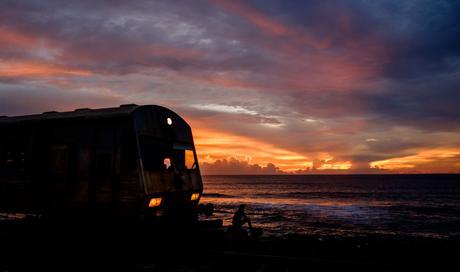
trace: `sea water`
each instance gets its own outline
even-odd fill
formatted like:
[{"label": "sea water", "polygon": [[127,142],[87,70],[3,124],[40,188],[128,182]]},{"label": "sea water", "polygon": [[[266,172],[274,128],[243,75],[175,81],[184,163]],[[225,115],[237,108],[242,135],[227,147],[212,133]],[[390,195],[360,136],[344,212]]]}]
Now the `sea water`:
[{"label": "sea water", "polygon": [[340,236],[383,235],[399,235],[431,237],[445,239],[457,239],[460,235],[460,175],[287,175],[253,176],[202,176],[205,188],[201,203],[214,203],[216,212],[213,217],[223,220],[225,226],[230,225],[233,213],[240,204],[246,204],[248,214],[254,225],[263,228],[265,235],[280,236],[288,234]]}]

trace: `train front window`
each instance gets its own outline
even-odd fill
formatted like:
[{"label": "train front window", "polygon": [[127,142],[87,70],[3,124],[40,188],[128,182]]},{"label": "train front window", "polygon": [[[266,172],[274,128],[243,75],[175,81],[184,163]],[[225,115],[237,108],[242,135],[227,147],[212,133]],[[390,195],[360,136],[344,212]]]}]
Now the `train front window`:
[{"label": "train front window", "polygon": [[185,165],[187,169],[194,169],[196,166],[196,164],[193,150],[186,149],[185,152]]},{"label": "train front window", "polygon": [[144,169],[153,171],[158,170],[169,170],[171,165],[174,167],[170,169],[187,170],[196,169],[195,153],[192,144],[186,144],[180,143],[170,144],[156,140],[155,138],[146,136],[140,136],[140,143],[142,158]]},{"label": "train front window", "polygon": [[177,166],[178,168],[187,169],[191,170],[196,168],[195,155],[194,156],[193,146],[188,144],[179,144],[177,143],[173,145],[174,161],[174,162],[179,165]]}]

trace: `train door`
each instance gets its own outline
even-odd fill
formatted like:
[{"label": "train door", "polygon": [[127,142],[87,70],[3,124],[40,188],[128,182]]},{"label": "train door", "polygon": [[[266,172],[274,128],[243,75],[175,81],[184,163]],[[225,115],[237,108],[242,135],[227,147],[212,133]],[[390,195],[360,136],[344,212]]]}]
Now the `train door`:
[{"label": "train door", "polygon": [[92,150],[91,163],[92,172],[89,189],[90,191],[90,203],[92,212],[98,213],[94,215],[101,219],[112,216],[113,210],[113,203],[114,197],[113,195],[115,183],[115,173],[114,146],[116,134],[115,135],[116,130],[107,124],[106,126],[100,126],[96,129],[96,133]]},{"label": "train door", "polygon": [[60,218],[70,216],[73,212],[73,206],[77,172],[77,155],[78,147],[75,141],[73,133],[59,124],[43,123],[37,129],[34,138],[34,156],[33,175],[34,177],[32,187],[34,188],[33,193],[39,196],[35,205],[43,209],[49,215],[53,217]]},{"label": "train door", "polygon": [[20,212],[24,209],[27,209],[30,205],[28,198],[27,199],[30,183],[30,177],[27,166],[29,157],[29,139],[28,134],[18,128],[10,128],[10,133],[4,133],[2,141],[4,143],[0,151],[0,180],[2,192],[8,192],[4,195],[0,194],[2,206],[13,212]]},{"label": "train door", "polygon": [[49,173],[48,177],[51,183],[51,191],[52,197],[55,201],[54,205],[56,209],[65,214],[68,213],[70,208],[72,208],[73,197],[76,175],[76,149],[74,144],[63,144],[55,143],[51,145],[49,165]]},{"label": "train door", "polygon": [[138,210],[143,201],[140,197],[141,193],[141,185],[139,180],[140,172],[138,167],[137,146],[136,141],[132,127],[121,127],[119,130],[117,149],[116,164],[117,165],[114,192],[115,203],[118,209],[118,214],[122,220],[129,221],[136,220],[138,219],[132,217],[137,217],[139,212]]}]

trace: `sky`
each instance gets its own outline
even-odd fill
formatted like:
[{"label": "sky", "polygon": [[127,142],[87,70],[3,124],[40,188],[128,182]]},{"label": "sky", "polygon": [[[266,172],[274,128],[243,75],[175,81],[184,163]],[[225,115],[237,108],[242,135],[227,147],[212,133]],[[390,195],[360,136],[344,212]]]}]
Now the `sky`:
[{"label": "sky", "polygon": [[447,173],[460,173],[460,2],[415,0],[357,1],[212,0],[100,1],[44,1],[0,0],[0,115],[10,116],[37,113],[52,110],[65,111],[80,108],[110,107],[128,103],[161,105],[170,108],[185,118],[192,127],[200,166],[204,174],[248,174]]}]

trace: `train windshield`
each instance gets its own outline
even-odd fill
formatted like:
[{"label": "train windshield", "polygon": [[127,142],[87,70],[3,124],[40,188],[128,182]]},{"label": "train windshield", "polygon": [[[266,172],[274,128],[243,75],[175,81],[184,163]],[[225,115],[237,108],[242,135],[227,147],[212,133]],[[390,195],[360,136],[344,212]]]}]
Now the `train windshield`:
[{"label": "train windshield", "polygon": [[194,151],[192,145],[180,144],[174,144],[173,147],[174,158],[176,162],[177,163],[184,168],[189,170],[194,169],[196,168],[196,164]]},{"label": "train windshield", "polygon": [[174,144],[172,150],[169,152],[165,152],[161,155],[165,158],[163,158],[163,170],[171,170],[171,166],[176,168],[179,170],[185,170],[183,169],[191,170],[196,168],[196,162],[194,153],[193,146],[186,145],[182,144]]},{"label": "train windshield", "polygon": [[154,171],[178,169],[179,170],[191,170],[196,169],[197,165],[196,162],[194,149],[192,144],[179,143],[169,144],[168,143],[159,141],[153,137],[143,136],[140,139],[140,145],[144,170]]}]

